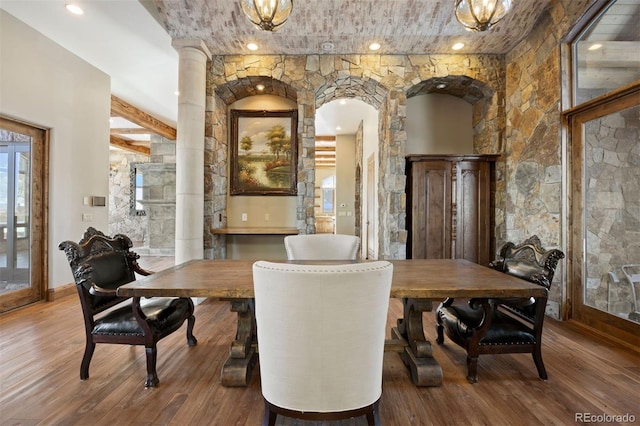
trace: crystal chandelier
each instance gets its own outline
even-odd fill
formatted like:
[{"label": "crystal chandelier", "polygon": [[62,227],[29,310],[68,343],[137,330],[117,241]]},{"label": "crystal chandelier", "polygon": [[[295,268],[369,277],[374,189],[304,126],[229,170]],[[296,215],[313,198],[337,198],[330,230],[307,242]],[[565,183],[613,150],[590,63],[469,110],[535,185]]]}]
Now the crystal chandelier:
[{"label": "crystal chandelier", "polygon": [[489,29],[503,18],[511,8],[512,4],[512,0],[456,0],[455,7],[455,15],[457,20],[466,28],[473,31],[485,31]]},{"label": "crystal chandelier", "polygon": [[240,0],[241,6],[243,11],[247,17],[258,29],[266,31],[275,31],[284,25],[292,10],[293,6],[293,0]]}]

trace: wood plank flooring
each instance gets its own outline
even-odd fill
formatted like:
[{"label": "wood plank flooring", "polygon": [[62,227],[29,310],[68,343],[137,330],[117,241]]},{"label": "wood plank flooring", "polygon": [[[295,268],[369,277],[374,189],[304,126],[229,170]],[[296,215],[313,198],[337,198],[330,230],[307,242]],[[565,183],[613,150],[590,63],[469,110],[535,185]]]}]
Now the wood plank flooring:
[{"label": "wood plank flooring", "polygon": [[[196,307],[195,333],[199,345],[189,348],[186,343],[185,327],[159,343],[158,358],[159,388],[144,389],[145,367],[144,349],[139,347],[99,344],[93,358],[88,381],[79,380],[79,368],[84,348],[84,335],[80,306],[76,296],[26,307],[0,316],[0,425],[261,425],[263,410],[258,364],[248,388],[225,388],[220,385],[220,371],[235,333],[235,313],[230,312],[228,302],[208,300]],[[549,381],[539,381],[531,355],[524,354],[480,356],[477,385],[466,382],[465,352],[448,341],[442,346],[435,345],[434,354],[444,370],[444,384],[436,388],[417,388],[412,385],[407,371],[396,353],[385,353],[380,413],[382,425],[567,425],[576,423],[576,413],[595,415],[632,415],[640,423],[640,354],[569,323],[546,319],[543,355],[549,376]],[[392,300],[388,323],[391,327],[401,312],[400,301]],[[278,425],[318,425],[322,423],[279,418]],[[433,338],[435,328],[433,314],[425,314],[427,335]],[[141,259],[141,267],[158,270],[163,261]],[[362,418],[328,424],[344,426],[366,424]],[[598,424],[626,424],[620,421],[605,421]]]}]

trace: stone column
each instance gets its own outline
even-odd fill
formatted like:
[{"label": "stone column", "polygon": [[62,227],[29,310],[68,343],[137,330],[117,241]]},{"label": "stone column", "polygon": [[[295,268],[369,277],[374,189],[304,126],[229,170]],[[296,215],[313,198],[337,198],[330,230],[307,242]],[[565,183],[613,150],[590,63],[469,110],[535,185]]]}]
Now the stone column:
[{"label": "stone column", "polygon": [[177,264],[193,259],[202,259],[204,251],[203,242],[204,210],[204,151],[205,129],[206,79],[206,64],[211,58],[210,52],[201,40],[185,39],[176,39],[172,44],[179,54],[179,93],[176,150],[176,214],[175,237],[175,263]]}]

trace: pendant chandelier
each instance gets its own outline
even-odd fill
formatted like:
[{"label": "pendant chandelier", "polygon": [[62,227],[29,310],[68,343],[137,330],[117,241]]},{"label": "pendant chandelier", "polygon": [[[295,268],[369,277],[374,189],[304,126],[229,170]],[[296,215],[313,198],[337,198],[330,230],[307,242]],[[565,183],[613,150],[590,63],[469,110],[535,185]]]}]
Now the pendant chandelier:
[{"label": "pendant chandelier", "polygon": [[266,31],[277,31],[285,23],[291,12],[293,7],[293,0],[240,0],[241,6],[244,13],[247,17],[258,29]]},{"label": "pendant chandelier", "polygon": [[511,8],[512,4],[512,0],[456,0],[455,7],[455,15],[457,20],[466,28],[473,31],[485,31],[489,29],[503,18]]}]

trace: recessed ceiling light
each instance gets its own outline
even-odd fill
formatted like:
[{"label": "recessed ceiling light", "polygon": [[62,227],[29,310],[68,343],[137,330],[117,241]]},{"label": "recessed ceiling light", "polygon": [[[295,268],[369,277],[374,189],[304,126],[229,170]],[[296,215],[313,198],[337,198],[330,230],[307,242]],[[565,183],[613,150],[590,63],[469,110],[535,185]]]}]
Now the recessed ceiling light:
[{"label": "recessed ceiling light", "polygon": [[83,9],[76,5],[72,4],[66,4],[65,7],[69,12],[75,15],[83,15],[84,13]]},{"label": "recessed ceiling light", "polygon": [[258,84],[257,83],[256,88],[259,91],[263,91],[265,88],[266,87],[262,84]]},{"label": "recessed ceiling light", "polygon": [[252,51],[254,51],[258,49],[258,45],[255,43],[248,43],[247,46],[248,49]]},{"label": "recessed ceiling light", "polygon": [[321,49],[324,51],[333,51],[335,47],[335,46],[333,43],[329,42],[325,42],[321,44]]},{"label": "recessed ceiling light", "polygon": [[379,49],[380,49],[381,45],[379,43],[375,42],[374,42],[370,44],[369,47],[370,50],[375,51]]},{"label": "recessed ceiling light", "polygon": [[602,44],[598,43],[594,43],[588,47],[588,50],[593,51],[593,50],[597,50],[601,48],[602,48]]},{"label": "recessed ceiling light", "polygon": [[443,89],[447,87],[447,84],[445,83],[440,83],[436,85],[436,88],[439,89]]},{"label": "recessed ceiling light", "polygon": [[336,129],[338,131],[342,130],[343,129],[339,126],[337,126]]},{"label": "recessed ceiling light", "polygon": [[464,43],[460,42],[459,43],[455,43],[452,47],[453,48],[451,49],[456,51],[461,49],[465,46]]},{"label": "recessed ceiling light", "polygon": [[343,99],[338,102],[342,105],[346,105],[347,101],[344,99]]}]

